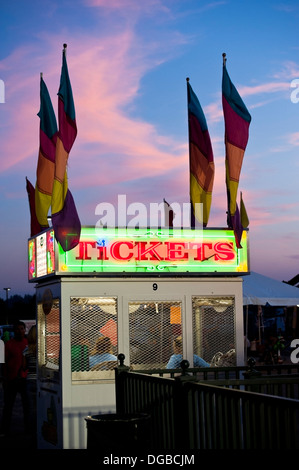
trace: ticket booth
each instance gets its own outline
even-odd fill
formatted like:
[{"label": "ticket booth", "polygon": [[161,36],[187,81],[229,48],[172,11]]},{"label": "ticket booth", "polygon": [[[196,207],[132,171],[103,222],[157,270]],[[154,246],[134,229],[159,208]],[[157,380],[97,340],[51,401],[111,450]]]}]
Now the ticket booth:
[{"label": "ticket booth", "polygon": [[[229,230],[207,229],[200,232],[184,230],[149,231],[145,229],[105,229],[99,234],[95,227],[83,227],[78,247],[65,253],[56,242],[53,230],[49,229],[28,241],[29,255],[29,281],[36,283],[37,302],[38,358],[37,422],[38,448],[49,449],[86,449],[87,434],[85,416],[115,412],[114,370],[118,353],[125,353],[125,364],[134,369],[165,368],[173,350],[173,340],[181,335],[183,343],[183,356],[193,367],[193,353],[209,362],[220,352],[235,351],[235,365],[244,365],[242,275],[248,273],[248,234],[244,230],[241,249],[236,249],[233,232]],[[105,355],[99,354],[99,344],[103,344],[103,338],[107,347]],[[97,363],[98,355],[107,360]]]}]

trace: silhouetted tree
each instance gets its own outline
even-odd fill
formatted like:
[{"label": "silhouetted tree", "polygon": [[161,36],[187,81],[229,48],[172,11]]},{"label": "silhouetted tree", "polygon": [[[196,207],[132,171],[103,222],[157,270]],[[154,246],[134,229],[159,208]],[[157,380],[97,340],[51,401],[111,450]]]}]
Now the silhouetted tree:
[{"label": "silhouetted tree", "polygon": [[26,320],[32,320],[36,318],[36,295],[26,295],[23,297],[19,295],[13,295],[6,301],[0,298],[0,324],[13,324],[17,320],[21,319]]}]

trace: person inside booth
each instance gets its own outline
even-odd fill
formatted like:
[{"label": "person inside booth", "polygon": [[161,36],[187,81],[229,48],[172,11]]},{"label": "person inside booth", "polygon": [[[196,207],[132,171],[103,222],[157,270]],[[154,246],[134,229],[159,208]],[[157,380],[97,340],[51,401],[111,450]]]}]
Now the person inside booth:
[{"label": "person inside booth", "polygon": [[[180,365],[183,359],[183,354],[182,337],[180,336],[174,339],[173,345],[174,353],[170,358],[167,364],[166,368],[169,369],[177,369],[181,367]],[[210,364],[205,361],[200,357],[199,356],[194,354],[193,357],[193,363],[194,361],[193,367],[210,367]]]},{"label": "person inside booth", "polygon": [[[113,366],[115,361],[117,361],[117,357],[112,353],[112,346],[110,338],[105,336],[100,336],[96,342],[94,349],[93,349],[89,358],[89,366],[91,370],[99,370],[105,368],[103,362],[109,368],[107,363],[113,362],[112,363]],[[103,365],[103,367],[100,366]]]}]

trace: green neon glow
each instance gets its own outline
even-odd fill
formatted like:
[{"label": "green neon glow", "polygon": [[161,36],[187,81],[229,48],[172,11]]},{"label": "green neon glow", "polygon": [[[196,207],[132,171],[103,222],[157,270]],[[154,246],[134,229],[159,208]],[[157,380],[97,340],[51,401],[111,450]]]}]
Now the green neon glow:
[{"label": "green neon glow", "polygon": [[[137,276],[143,274],[157,275],[170,274],[178,275],[199,274],[239,274],[249,272],[248,259],[248,233],[244,231],[241,243],[243,248],[237,250],[233,231],[226,229],[183,230],[177,229],[136,229],[132,228],[110,229],[98,229],[94,227],[82,227],[79,246],[68,252],[64,252],[59,244],[55,242],[53,229],[48,230],[42,235],[47,235],[47,274],[63,276],[80,275],[123,275],[128,274]],[[36,268],[37,264],[36,241],[37,237],[31,238],[28,242],[28,275],[29,281],[36,282],[38,277]],[[43,258],[38,260],[43,264]]]},{"label": "green neon glow", "polygon": [[[59,245],[59,274],[71,275],[73,273],[81,274],[94,273],[140,273],[172,273],[176,274],[183,273],[235,273],[248,272],[248,255],[247,232],[244,231],[241,251],[236,248],[234,235],[233,231],[226,229],[206,229],[201,231],[169,229],[163,230],[131,229],[127,228],[121,229],[101,229],[98,233],[94,227],[83,227],[81,233],[80,243],[82,248],[85,242],[87,253],[86,258],[77,259],[79,252],[79,247],[65,253]],[[111,259],[109,252],[112,245],[121,240],[124,244],[142,242],[147,244],[172,242],[179,243],[189,243],[198,246],[213,241],[212,246],[221,242],[232,246],[231,253],[234,253],[234,259],[229,261],[219,259],[215,261],[215,252],[210,258],[196,261],[192,259],[184,260],[150,260],[132,259]],[[109,259],[95,259],[99,249],[105,249]],[[191,251],[186,250],[186,256],[190,257]]]}]

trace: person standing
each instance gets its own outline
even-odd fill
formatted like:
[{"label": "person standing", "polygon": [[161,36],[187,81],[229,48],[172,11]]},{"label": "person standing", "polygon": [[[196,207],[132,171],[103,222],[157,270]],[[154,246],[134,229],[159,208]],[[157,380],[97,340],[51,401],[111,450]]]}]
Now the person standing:
[{"label": "person standing", "polygon": [[36,369],[37,365],[36,356],[37,340],[37,336],[36,325],[33,325],[29,331],[27,336],[28,344],[23,352],[23,369],[28,371],[27,378],[27,385],[28,395],[30,407],[30,424],[32,436],[35,436],[36,432],[36,402],[37,380],[37,371]]},{"label": "person standing", "polygon": [[6,436],[9,435],[11,423],[12,413],[16,397],[19,392],[21,396],[24,416],[24,422],[25,430],[27,431],[29,423],[29,403],[27,391],[27,384],[26,379],[27,375],[27,371],[24,367],[23,352],[28,344],[27,338],[25,336],[25,325],[22,321],[18,321],[14,326],[14,337],[5,343],[5,362],[3,365],[3,381],[4,403],[1,434]]}]

